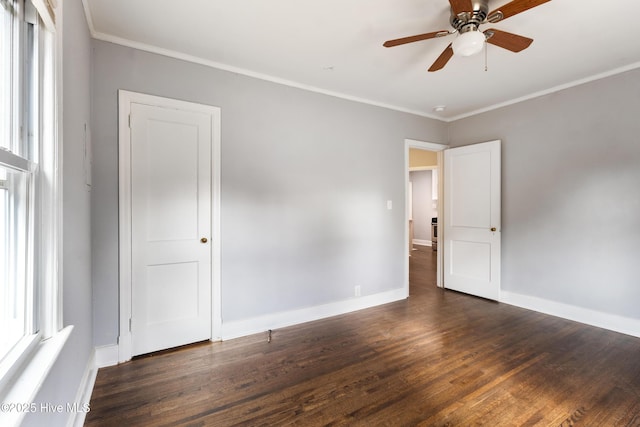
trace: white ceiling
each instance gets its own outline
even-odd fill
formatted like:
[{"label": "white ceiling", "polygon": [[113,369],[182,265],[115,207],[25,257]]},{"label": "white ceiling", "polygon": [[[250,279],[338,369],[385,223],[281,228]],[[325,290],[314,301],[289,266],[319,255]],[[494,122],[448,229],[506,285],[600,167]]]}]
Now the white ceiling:
[{"label": "white ceiling", "polygon": [[[467,58],[454,57],[443,70],[433,73],[426,71],[455,35],[389,48],[381,46],[385,40],[440,30],[449,30],[449,2],[444,0],[89,0],[83,0],[92,34],[97,38],[214,66],[269,80],[411,112],[448,121],[519,100],[640,66],[640,26],[635,21],[639,0],[554,0],[490,26],[533,38],[533,45],[518,54],[492,45],[488,45],[488,72],[484,70],[485,54]],[[509,0],[490,0],[489,9],[494,10]],[[433,107],[446,104],[444,113],[434,113]]]}]

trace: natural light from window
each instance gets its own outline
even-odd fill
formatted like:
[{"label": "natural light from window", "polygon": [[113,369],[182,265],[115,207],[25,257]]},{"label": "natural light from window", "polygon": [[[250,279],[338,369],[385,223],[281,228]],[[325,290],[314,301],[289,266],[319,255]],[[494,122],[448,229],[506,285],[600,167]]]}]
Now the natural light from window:
[{"label": "natural light from window", "polygon": [[27,304],[31,298],[27,295],[31,287],[27,285],[27,203],[28,197],[25,173],[13,171],[0,166],[0,224],[3,228],[0,232],[0,262],[3,287],[2,292],[2,321],[0,325],[0,355],[6,354],[24,335],[27,330],[27,316],[29,311]]},{"label": "natural light from window", "polygon": [[[55,316],[57,282],[55,278],[55,269],[48,267],[56,262],[55,236],[56,230],[55,216],[50,209],[46,216],[42,213],[45,208],[55,209],[57,181],[54,93],[53,34],[45,29],[38,6],[41,2],[26,0],[0,0],[0,387],[9,384],[8,378],[15,374],[16,368],[41,339],[50,337],[59,329]],[[46,159],[40,153],[47,153]]]}]

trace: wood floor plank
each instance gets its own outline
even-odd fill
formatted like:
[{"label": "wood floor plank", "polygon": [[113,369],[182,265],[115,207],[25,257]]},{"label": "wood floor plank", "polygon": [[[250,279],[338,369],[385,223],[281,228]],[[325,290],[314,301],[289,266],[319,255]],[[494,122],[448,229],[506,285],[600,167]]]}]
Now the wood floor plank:
[{"label": "wood floor plank", "polygon": [[221,343],[202,343],[156,354],[99,371],[86,421],[87,426],[375,426],[463,426],[476,425],[507,426],[640,425],[640,339],[441,289],[435,288],[435,253],[429,247],[411,252],[410,299],[344,315],[273,331],[271,343],[265,333]]}]

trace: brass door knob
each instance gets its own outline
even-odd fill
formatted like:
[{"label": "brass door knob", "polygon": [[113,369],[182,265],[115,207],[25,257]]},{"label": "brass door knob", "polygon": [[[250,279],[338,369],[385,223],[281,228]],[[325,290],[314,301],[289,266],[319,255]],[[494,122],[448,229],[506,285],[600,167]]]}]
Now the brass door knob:
[{"label": "brass door knob", "polygon": [[497,231],[497,228],[496,227],[492,227],[490,230],[490,231],[495,232]]},{"label": "brass door knob", "polygon": [[204,237],[200,239],[201,243],[207,243],[208,239],[205,237]]}]

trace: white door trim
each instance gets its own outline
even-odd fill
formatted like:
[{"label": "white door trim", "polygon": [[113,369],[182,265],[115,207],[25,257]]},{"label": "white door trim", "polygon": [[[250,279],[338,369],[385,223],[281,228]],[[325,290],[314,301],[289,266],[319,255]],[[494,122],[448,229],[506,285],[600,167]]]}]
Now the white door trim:
[{"label": "white door trim", "polygon": [[[405,257],[404,280],[404,285],[406,296],[409,296],[409,221],[411,214],[409,210],[409,174],[410,170],[409,165],[409,153],[411,148],[437,152],[438,166],[438,189],[439,199],[443,199],[444,194],[443,187],[443,151],[449,147],[449,145],[422,141],[411,139],[404,139],[405,151],[404,161],[405,177],[405,222],[406,226],[405,233]],[[437,250],[437,268],[436,283],[438,287],[443,287],[442,274],[442,250]],[[437,206],[438,222],[443,218],[443,205],[442,200],[439,200]],[[440,242],[441,236],[440,236],[443,225],[438,223],[438,239]]]},{"label": "white door trim", "polygon": [[161,107],[200,112],[211,114],[213,119],[212,140],[212,181],[211,185],[212,215],[212,258],[211,262],[212,270],[212,314],[211,341],[221,340],[222,317],[221,312],[221,284],[220,195],[221,109],[216,107],[122,90],[118,90],[118,99],[119,197],[119,320],[118,359],[120,363],[131,359],[132,355],[130,324],[132,313],[131,293],[132,289],[131,276],[132,272],[131,187],[131,146],[129,120],[132,103],[136,103]]}]

